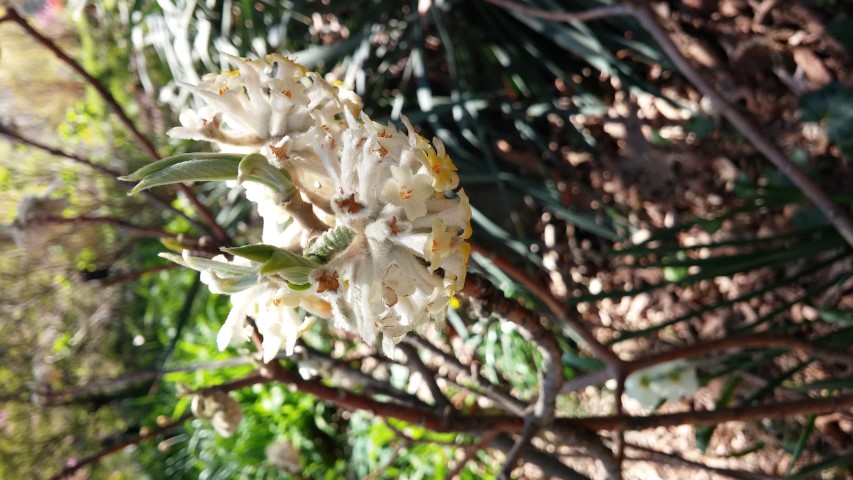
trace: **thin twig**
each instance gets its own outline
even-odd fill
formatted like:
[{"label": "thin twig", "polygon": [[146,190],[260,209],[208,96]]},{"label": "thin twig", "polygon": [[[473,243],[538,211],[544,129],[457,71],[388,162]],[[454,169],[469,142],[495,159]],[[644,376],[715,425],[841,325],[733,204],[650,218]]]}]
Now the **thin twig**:
[{"label": "thin twig", "polygon": [[[618,429],[613,432],[613,456],[616,464],[615,475],[611,475],[611,480],[621,480],[622,476],[624,458],[624,449],[625,445],[624,430]],[[621,417],[624,413],[623,403],[622,399],[625,389],[625,382],[627,375],[624,370],[617,373],[617,383],[614,400],[615,406],[615,415]]]},{"label": "thin twig", "polygon": [[192,417],[192,413],[187,413],[177,419],[157,428],[142,433],[136,437],[118,443],[102,450],[93,455],[71,464],[67,466],[60,472],[52,477],[51,480],[59,480],[70,477],[79,470],[84,467],[95,463],[108,456],[118,452],[129,446],[139,444],[147,440],[162,434],[184,423]]},{"label": "thin twig", "polygon": [[[26,19],[21,16],[14,8],[8,8],[2,20],[14,22],[20,26],[33,38],[54,54],[64,63],[83,78],[94,89],[129,132],[136,142],[153,161],[159,160],[160,157],[153,144],[145,137],[128,116],[115,98],[101,82],[86,71],[79,63],[69,56],[54,42],[33,28]],[[199,215],[203,217],[208,224],[215,238],[224,244],[232,244],[226,232],[218,223],[210,210],[200,202],[185,184],[177,184],[178,190],[185,195]]]},{"label": "thin twig", "polygon": [[652,36],[678,69],[702,94],[706,96],[725,118],[729,120],[749,142],[784,174],[803,192],[837,229],[849,245],[853,246],[853,225],[831,198],[813,181],[798,168],[774,141],[767,136],[752,118],[735,107],[722,96],[688,61],[671,39],[669,35],[661,26],[656,16],[648,5],[638,1],[636,7],[631,8],[633,16],[648,33]]},{"label": "thin twig", "polygon": [[[360,385],[362,393],[380,394],[399,402],[429,409],[430,405],[416,396],[394,388],[386,382],[381,381],[368,374],[356,369],[348,367],[352,360],[345,360],[332,358],[324,353],[312,348],[300,341],[297,348],[310,359],[316,361],[320,364],[319,370],[327,372],[346,381],[354,382]],[[286,356],[282,353],[277,357],[280,359]]]},{"label": "thin twig", "polygon": [[[44,144],[28,138],[0,123],[0,134],[25,145],[36,148],[58,157],[62,157],[84,166],[104,175],[114,180],[122,174],[110,168],[95,163],[85,158]],[[201,232],[211,233],[209,228],[205,225],[190,217],[183,212],[173,206],[168,202],[163,200],[147,190],[140,193],[148,200],[159,207],[169,211],[185,219],[189,222]],[[116,184],[127,190],[133,189],[132,185],[122,182],[116,182]]]},{"label": "thin twig", "polygon": [[100,285],[103,286],[113,285],[119,283],[126,283],[137,279],[145,275],[175,268],[180,265],[173,263],[168,263],[160,265],[139,269],[108,277],[100,281]]},{"label": "thin twig", "polygon": [[[447,431],[447,425],[453,412],[446,412],[437,416],[432,409],[424,406],[418,398],[413,404],[393,403],[385,403],[379,402],[368,396],[349,391],[342,388],[329,387],[321,381],[312,379],[308,380],[304,379],[296,373],[283,367],[277,358],[261,366],[260,373],[266,378],[287,384],[305,393],[311,394],[321,399],[344,408],[355,410],[363,410],[383,418],[396,418],[411,423],[419,424],[436,431]],[[263,337],[260,333],[253,319],[247,317],[247,323],[252,329],[252,340],[258,350],[262,352]]]},{"label": "thin twig", "polygon": [[486,2],[491,3],[502,8],[553,21],[562,22],[587,22],[615,16],[632,16],[633,10],[630,6],[624,5],[616,5],[608,6],[577,12],[559,12],[547,11],[531,7],[509,0],[486,0]]},{"label": "thin twig", "polygon": [[[449,379],[454,380],[460,376],[476,385],[476,393],[486,397],[509,412],[519,416],[524,415],[526,405],[513,396],[505,389],[488,381],[474,366],[463,365],[455,356],[449,354],[416,334],[410,334],[405,337],[404,342],[428,351],[441,360],[440,364],[449,370]],[[465,388],[472,389],[467,386]]]},{"label": "thin twig", "polygon": [[720,112],[751,144],[798,187],[826,217],[845,239],[849,245],[853,246],[853,224],[834,201],[813,181],[798,168],[775,142],[769,138],[749,115],[741,111],[724,98],[711,83],[706,80],[690,63],[671,39],[669,35],[659,23],[657,16],[646,2],[639,1],[576,13],[556,12],[528,7],[509,0],[486,0],[496,5],[531,16],[562,22],[577,21],[587,21],[615,16],[631,16],[648,32],[676,67]]},{"label": "thin twig", "polygon": [[165,369],[161,371],[157,370],[139,371],[130,373],[107,379],[101,380],[69,389],[65,391],[49,392],[46,396],[61,399],[72,398],[87,394],[113,389],[135,383],[146,381],[167,373],[180,372],[192,372],[202,370],[210,370],[242,365],[249,363],[248,359],[239,357],[231,359],[213,362],[207,362],[184,365]]},{"label": "thin twig", "polygon": [[614,456],[612,449],[604,444],[601,437],[594,431],[573,425],[569,426],[557,423],[551,425],[550,432],[556,436],[560,443],[585,449],[589,457],[596,459],[600,463],[606,474],[608,479],[618,478],[621,474],[621,468]]},{"label": "thin twig", "polygon": [[733,421],[744,422],[769,418],[777,418],[810,414],[820,415],[853,408],[853,394],[832,397],[802,400],[761,405],[728,408],[710,411],[697,411],[643,416],[601,417],[590,417],[574,419],[557,419],[554,424],[564,423],[575,424],[593,430],[642,430],[652,428],[685,425],[712,425]]},{"label": "thin twig", "polygon": [[534,414],[529,413],[525,417],[524,424],[519,436],[515,441],[512,447],[506,453],[503,466],[498,475],[498,480],[510,480],[512,471],[513,471],[522,457],[524,452],[531,446],[530,443],[539,430],[541,422],[538,421]]},{"label": "thin twig", "polygon": [[540,299],[548,307],[559,322],[563,323],[583,340],[595,356],[606,363],[614,373],[618,370],[621,364],[621,360],[616,354],[601,343],[587,326],[566,308],[564,304],[554,296],[549,290],[533,279],[525,272],[476,243],[472,242],[472,249],[485,256]]},{"label": "thin twig", "polygon": [[[807,340],[784,336],[774,335],[757,334],[745,336],[734,336],[681,347],[673,350],[624,362],[622,371],[627,375],[637,371],[674,360],[683,359],[747,348],[785,348],[794,351],[801,351],[814,357],[829,362],[835,362],[845,364],[853,364],[853,353],[816,346]],[[590,385],[598,385],[616,376],[608,369],[602,369],[566,382],[560,392],[567,393],[578,390]]]},{"label": "thin twig", "polygon": [[114,226],[135,232],[143,236],[162,238],[176,238],[176,234],[169,233],[157,228],[147,227],[135,225],[127,221],[112,217],[82,216],[68,218],[64,217],[50,216],[40,216],[21,223],[20,227],[24,228],[37,225],[69,225],[92,224],[104,224]]},{"label": "thin twig", "polygon": [[418,355],[417,349],[411,345],[406,343],[402,343],[397,346],[406,356],[409,367],[420,374],[429,389],[432,396],[437,407],[443,410],[452,411],[453,407],[438,385],[435,377],[435,373],[427,367]]},{"label": "thin twig", "polygon": [[736,350],[747,348],[785,348],[791,350],[798,350],[825,361],[841,363],[847,365],[853,364],[853,353],[814,346],[810,341],[785,336],[756,334],[745,336],[735,336],[714,340],[707,341],[666,352],[626,362],[624,370],[626,374],[656,365],[679,359],[702,356],[709,354],[718,354],[723,351]]},{"label": "thin twig", "polygon": [[269,378],[263,375],[258,371],[253,371],[245,376],[225,382],[221,384],[211,386],[198,389],[196,393],[219,391],[224,392],[230,392],[257,385],[265,384],[270,382]]},{"label": "thin twig", "polygon": [[525,414],[525,425],[515,445],[507,454],[506,462],[501,473],[502,478],[508,478],[524,449],[539,430],[550,422],[554,415],[556,397],[565,378],[562,372],[562,352],[553,335],[542,325],[539,315],[525,308],[517,302],[508,299],[486,279],[478,275],[468,273],[465,283],[459,295],[469,300],[472,307],[479,316],[495,315],[516,325],[519,331],[525,339],[538,347],[543,359],[542,371],[540,375],[539,397],[532,411]]},{"label": "thin twig", "polygon": [[28,21],[19,14],[13,7],[7,10],[4,18],[14,22],[22,28],[33,38],[49,50],[72,70],[85,79],[86,83],[90,85],[107,104],[120,121],[128,130],[139,146],[143,148],[152,159],[159,159],[159,155],[151,142],[138,130],[133,122],[127,115],[109,90],[105,88],[101,82],[90,74],[75,60],[68,55],[53,41],[43,35],[31,26]]},{"label": "thin twig", "polygon": [[486,448],[501,432],[496,430],[492,430],[487,432],[478,439],[478,441],[464,449],[464,456],[445,477],[446,480],[451,480],[459,476],[462,470],[474,457],[478,452]]},{"label": "thin twig", "polygon": [[644,455],[640,457],[626,457],[627,461],[639,462],[643,461],[652,462],[697,469],[706,472],[712,472],[718,475],[728,477],[737,480],[777,480],[779,477],[756,472],[751,472],[713,467],[700,463],[688,460],[682,457],[672,454],[670,454],[633,444],[626,444],[627,448],[643,453]]},{"label": "thin twig", "polygon": [[563,385],[560,392],[562,394],[568,393],[581,390],[589,386],[599,385],[614,377],[614,372],[610,369],[604,368],[566,381]]},{"label": "thin twig", "polygon": [[[545,478],[555,478],[565,480],[589,480],[589,478],[572,469],[553,456],[541,451],[532,446],[522,454],[522,458],[526,461],[540,468]],[[514,446],[516,442],[507,434],[501,432],[490,445],[505,452]]]}]

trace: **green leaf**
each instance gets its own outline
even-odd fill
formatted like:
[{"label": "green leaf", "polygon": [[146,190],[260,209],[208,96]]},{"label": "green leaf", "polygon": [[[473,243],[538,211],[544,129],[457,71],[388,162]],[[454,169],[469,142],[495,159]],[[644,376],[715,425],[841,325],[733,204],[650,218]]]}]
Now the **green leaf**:
[{"label": "green leaf", "polygon": [[263,275],[278,275],[290,282],[301,285],[310,283],[309,275],[320,265],[313,261],[301,256],[282,249],[277,249],[266,263],[261,268],[259,273]]},{"label": "green leaf", "polygon": [[172,413],[172,419],[176,419],[181,417],[184,413],[191,402],[191,396],[182,396],[176,403]]},{"label": "green leaf", "polygon": [[849,54],[853,54],[853,19],[849,18],[841,18],[828,22],[824,26],[828,34],[835,38],[838,42],[842,44]]},{"label": "green leaf", "polygon": [[[729,378],[720,396],[715,403],[715,409],[719,409],[726,408],[730,403],[741,380],[740,376],[735,375]],[[695,437],[696,446],[704,454],[715,429],[714,425],[703,426],[697,427]]]},{"label": "green leaf", "polygon": [[814,478],[818,474],[822,472],[828,471],[833,468],[844,468],[853,465],[853,454],[848,454],[844,455],[832,457],[807,465],[798,470],[794,476],[789,478],[803,479]]},{"label": "green leaf", "polygon": [[355,232],[347,227],[339,226],[329,230],[315,239],[313,243],[306,249],[305,256],[321,264],[325,264],[336,254],[346,249],[355,237]]},{"label": "green leaf", "polygon": [[853,89],[838,82],[834,82],[818,91],[800,97],[800,109],[803,120],[816,122],[822,120],[827,135],[831,141],[837,145],[843,154],[848,156],[853,155],[853,110]]},{"label": "green leaf", "polygon": [[277,168],[270,164],[266,157],[257,153],[253,153],[243,157],[238,166],[238,179],[240,182],[251,181],[265,185],[271,189],[284,195],[290,195],[294,190],[293,184],[290,176],[287,171]]},{"label": "green leaf", "polygon": [[816,417],[816,415],[810,415],[794,449],[788,469],[786,473],[786,477],[791,476],[794,468],[805,449],[806,448],[808,439],[813,431]]},{"label": "green leaf", "polygon": [[224,248],[222,250],[233,255],[238,256],[263,264],[258,273],[264,275],[277,274],[288,281],[288,286],[294,290],[305,290],[310,288],[311,284],[308,278],[311,272],[320,265],[313,260],[270,245],[259,244],[240,247]]},{"label": "green leaf", "polygon": [[848,375],[846,376],[815,381],[791,388],[789,389],[798,391],[821,390],[828,389],[832,390],[849,388],[853,387],[853,375]]},{"label": "green leaf", "polygon": [[243,156],[236,154],[210,153],[191,153],[168,157],[148,165],[129,175],[118,178],[124,181],[140,181],[131,191],[130,195],[152,187],[190,181],[233,180],[237,178],[239,165]]},{"label": "green leaf", "polygon": [[230,254],[248,259],[254,262],[261,263],[266,263],[272,256],[278,248],[270,245],[262,244],[256,244],[239,247],[223,248],[221,250]]},{"label": "green leaf", "polygon": [[310,283],[300,284],[296,284],[291,282],[287,282],[288,286],[291,290],[300,291],[308,290],[313,285]]},{"label": "green leaf", "polygon": [[821,317],[824,321],[832,323],[837,323],[845,325],[853,325],[853,310],[846,309],[842,310],[833,310],[821,309],[820,312]]},{"label": "green leaf", "polygon": [[[668,282],[674,283],[679,282],[689,275],[689,267],[685,265],[671,265],[663,268],[664,279]],[[688,258],[684,251],[680,251],[676,253],[676,259],[683,262]],[[669,259],[665,259],[663,263],[673,263]]]},{"label": "green leaf", "polygon": [[191,269],[199,271],[208,271],[213,272],[222,277],[240,277],[254,275],[257,273],[257,269],[252,267],[241,265],[237,265],[199,257],[183,256],[165,252],[159,254],[159,256]]}]

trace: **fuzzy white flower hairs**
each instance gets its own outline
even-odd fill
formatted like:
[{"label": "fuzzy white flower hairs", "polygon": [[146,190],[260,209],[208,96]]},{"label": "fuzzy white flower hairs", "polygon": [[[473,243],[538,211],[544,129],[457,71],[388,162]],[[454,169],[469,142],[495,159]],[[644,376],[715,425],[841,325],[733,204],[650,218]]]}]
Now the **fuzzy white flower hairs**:
[{"label": "fuzzy white flower hairs", "polygon": [[318,142],[318,150],[337,191],[331,200],[336,226],[352,231],[355,237],[346,249],[312,274],[319,286],[317,293],[331,304],[336,324],[345,328],[356,329],[366,342],[373,343],[377,333],[381,333],[384,350],[389,353],[403,336],[417,326],[431,320],[442,326],[450,297],[463,285],[471,245],[464,241],[470,236],[470,206],[463,190],[448,198],[449,189],[458,185],[458,177],[440,142],[435,149],[406,122],[407,133],[374,122],[362,114],[359,120],[346,110],[346,124],[339,147],[332,141]]},{"label": "fuzzy white flower hairs", "polygon": [[178,155],[153,163],[124,179],[139,182],[134,191],[159,185],[196,180],[227,180],[245,187],[247,198],[255,204],[264,224],[261,244],[224,249],[229,258],[222,255],[209,259],[183,255],[162,254],[167,258],[204,273],[202,279],[213,292],[232,294],[232,310],[218,336],[219,348],[248,339],[247,315],[253,318],[263,338],[263,358],[268,362],[281,350],[290,355],[297,339],[311,324],[306,313],[333,320],[338,327],[356,331],[370,345],[380,340],[386,354],[411,330],[430,321],[441,327],[451,296],[463,286],[470,252],[471,208],[453,164],[439,139],[431,143],[417,133],[404,117],[405,132],[373,121],[361,112],[361,99],[343,86],[328,83],[321,76],[278,54],[262,60],[232,59],[239,69],[206,77],[193,91],[208,103],[206,107],[181,114],[181,126],[169,132],[174,137],[209,141],[217,146],[219,153]]}]

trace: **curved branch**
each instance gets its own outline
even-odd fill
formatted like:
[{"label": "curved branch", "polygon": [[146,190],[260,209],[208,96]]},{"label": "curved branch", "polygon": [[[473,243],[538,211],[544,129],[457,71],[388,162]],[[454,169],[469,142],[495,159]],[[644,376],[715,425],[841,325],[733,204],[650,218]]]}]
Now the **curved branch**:
[{"label": "curved branch", "polygon": [[52,477],[51,480],[59,480],[70,477],[79,470],[84,467],[95,463],[108,456],[118,452],[129,446],[136,445],[162,434],[176,427],[181,425],[193,416],[190,412],[177,419],[155,429],[149,430],[133,438],[118,443],[102,450],[93,455],[71,464],[67,466],[60,472]]},{"label": "curved branch", "polygon": [[416,348],[410,344],[406,343],[402,343],[397,346],[406,355],[407,363],[412,370],[418,372],[421,376],[429,389],[435,403],[436,407],[450,411],[453,407],[436,382],[435,373],[426,366],[419,356]]},{"label": "curved branch", "polygon": [[853,364],[853,353],[814,346],[810,341],[785,336],[756,334],[747,336],[736,336],[713,340],[634,360],[625,363],[625,373],[629,374],[642,369],[679,359],[702,356],[708,354],[719,354],[720,352],[748,348],[785,348],[791,350],[798,350],[825,361],[841,363],[848,365]]},{"label": "curved branch", "polygon": [[620,358],[611,350],[602,344],[587,327],[584,323],[571,314],[559,299],[555,298],[549,290],[529,276],[526,272],[508,262],[504,259],[493,254],[483,247],[474,242],[470,242],[473,250],[486,257],[532,293],[548,307],[559,322],[563,323],[583,340],[594,354],[608,365],[614,372],[621,364]]},{"label": "curved branch", "polygon": [[729,408],[710,411],[699,411],[643,416],[611,416],[570,419],[558,419],[555,423],[555,428],[581,427],[593,430],[641,430],[653,428],[683,425],[713,425],[726,422],[737,421],[743,422],[757,420],[810,414],[821,415],[853,408],[853,394],[827,398],[811,399],[771,404]]},{"label": "curved branch", "polygon": [[829,222],[836,228],[849,245],[853,246],[853,224],[840,208],[821,188],[798,168],[775,142],[769,138],[749,115],[742,112],[725,99],[690,63],[671,39],[647,3],[642,1],[627,1],[623,4],[582,12],[556,12],[529,7],[509,0],[485,0],[503,8],[547,20],[565,22],[594,20],[614,16],[631,16],[648,32],[676,67],[720,112],[751,144],[759,152],[794,183],[814,204],[826,217]]},{"label": "curved branch", "polygon": [[655,15],[647,4],[637,1],[637,6],[633,8],[633,16],[640,24],[655,40],[677,68],[702,94],[706,96],[727,120],[763,155],[794,183],[814,204],[826,217],[829,222],[836,228],[849,245],[853,246],[853,225],[831,198],[813,181],[798,168],[774,141],[769,138],[748,114],[742,112],[725,99],[689,62],[670,38],[668,33],[661,27]]},{"label": "curved branch", "polygon": [[532,412],[525,415],[525,425],[515,445],[506,455],[506,462],[500,476],[508,478],[518,459],[534,435],[551,421],[554,415],[556,397],[564,380],[562,365],[562,352],[553,334],[542,325],[539,315],[516,302],[507,298],[486,279],[478,275],[469,273],[466,277],[464,285],[459,295],[468,299],[477,315],[483,317],[493,314],[516,325],[524,338],[538,347],[543,359],[542,373],[540,372],[540,386],[539,397]]},{"label": "curved branch", "polygon": [[[0,124],[0,134],[23,144],[43,151],[55,156],[65,158],[91,169],[115,180],[122,174],[110,168],[95,163],[85,158],[41,143],[23,136],[19,133],[9,128],[4,125]],[[201,232],[206,232],[211,233],[207,226],[190,217],[167,202],[147,190],[140,192],[148,201],[185,219]],[[122,182],[116,182],[116,184],[127,190],[131,189],[132,185]]]},{"label": "curved branch", "polygon": [[[153,161],[159,160],[160,156],[151,142],[145,137],[128,116],[115,98],[103,84],[85,70],[79,63],[69,56],[54,42],[36,30],[13,8],[9,8],[0,21],[11,21],[17,24],[22,28],[33,38],[49,50],[60,60],[85,80],[94,89],[120,121],[128,130],[136,142]],[[231,243],[226,232],[218,223],[210,210],[200,202],[185,184],[177,184],[178,190],[185,195],[199,215],[203,217],[208,224],[214,237],[221,242],[227,244]]]},{"label": "curved branch", "polygon": [[[674,360],[691,358],[709,354],[718,354],[725,351],[736,350],[747,348],[785,348],[794,351],[801,351],[823,361],[847,364],[853,364],[853,353],[816,346],[809,341],[786,336],[774,335],[755,334],[756,335],[726,337],[721,339],[708,341],[699,344],[689,345],[669,351],[624,362],[622,370],[626,376],[637,371]],[[560,393],[566,393],[579,390],[591,385],[597,385],[617,376],[608,369],[602,369],[574,379],[565,383]]]},{"label": "curved branch", "polygon": [[33,225],[68,225],[91,224],[100,224],[111,225],[138,233],[142,236],[160,238],[175,238],[179,235],[166,232],[156,228],[139,226],[118,218],[108,217],[87,216],[71,217],[71,218],[52,216],[43,216],[28,220],[19,226],[26,227]]}]

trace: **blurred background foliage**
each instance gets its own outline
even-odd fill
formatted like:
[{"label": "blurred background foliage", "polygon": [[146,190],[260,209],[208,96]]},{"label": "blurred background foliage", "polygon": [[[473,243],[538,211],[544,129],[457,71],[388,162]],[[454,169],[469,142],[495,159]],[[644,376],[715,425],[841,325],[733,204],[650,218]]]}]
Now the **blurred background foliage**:
[{"label": "blurred background foliage", "polygon": [[[678,76],[653,41],[629,18],[617,17],[586,23],[558,23],[521,15],[478,1],[136,1],[31,4],[34,21],[105,85],[166,156],[205,147],[165,137],[181,109],[194,102],[181,83],[196,83],[205,72],[229,69],[225,55],[254,56],[280,51],[355,88],[373,119],[398,121],[402,114],[446,143],[474,207],[476,250],[471,267],[534,308],[545,308],[530,285],[541,285],[581,315],[617,352],[636,355],[694,342],[759,331],[812,339],[819,345],[844,349],[853,342],[851,249],[789,182],[766,165]],[[159,239],[107,223],[22,223],[24,202],[35,216],[119,218],[175,234],[199,235],[186,220],[126,194],[110,177],[10,141],[0,144],[0,187],[4,227],[2,272],[0,478],[47,478],[69,462],[189,411],[180,389],[213,386],[250,373],[253,361],[234,348],[218,353],[214,338],[229,309],[227,298],[210,295],[193,272],[164,267]],[[233,438],[218,437],[208,423],[195,419],[166,436],[105,459],[86,473],[93,478],[288,478],[289,472],[266,461],[266,446],[284,438],[301,453],[293,478],[444,478],[476,440],[465,435],[440,435],[359,412],[346,412],[274,383],[235,392],[246,416]],[[148,161],[94,91],[13,25],[2,28],[0,68],[4,127],[124,173]],[[816,83],[794,94],[776,74],[768,86],[797,101],[755,110],[761,98],[743,98],[743,106],[760,118],[782,115],[771,127],[789,140],[791,155],[842,204],[850,205],[851,91],[843,82]],[[793,476],[828,470],[841,479],[852,465],[849,411],[815,427],[815,419],[783,419],[744,427],[735,446],[732,430],[696,429],[683,452],[705,452],[703,459],[747,459],[749,469],[784,464]],[[703,387],[695,406],[723,407],[818,395],[852,387],[850,365],[821,365],[779,349],[754,349],[698,360]],[[538,353],[514,331],[492,319],[474,319],[452,310],[449,331],[429,334],[437,345],[483,367],[483,376],[525,400],[536,394]],[[349,375],[330,376],[329,383],[375,392],[361,371],[386,385],[385,395],[418,395],[418,380],[408,370],[318,323],[304,343],[343,362]],[[240,195],[220,185],[194,187],[228,232],[242,244],[258,238],[257,220]],[[604,387],[560,398],[560,414],[607,414],[614,394]],[[563,362],[568,378],[602,368],[565,330]],[[492,478],[501,462],[482,450],[458,473],[461,478]],[[494,408],[467,388],[446,383],[452,404],[471,410]],[[186,201],[163,188],[155,194],[192,216]],[[583,0],[571,4],[577,11],[603,5],[601,1]],[[842,10],[830,1],[817,14],[834,16]],[[763,71],[738,79],[747,86],[768,73]],[[526,3],[548,10],[554,3],[538,0]]]}]

